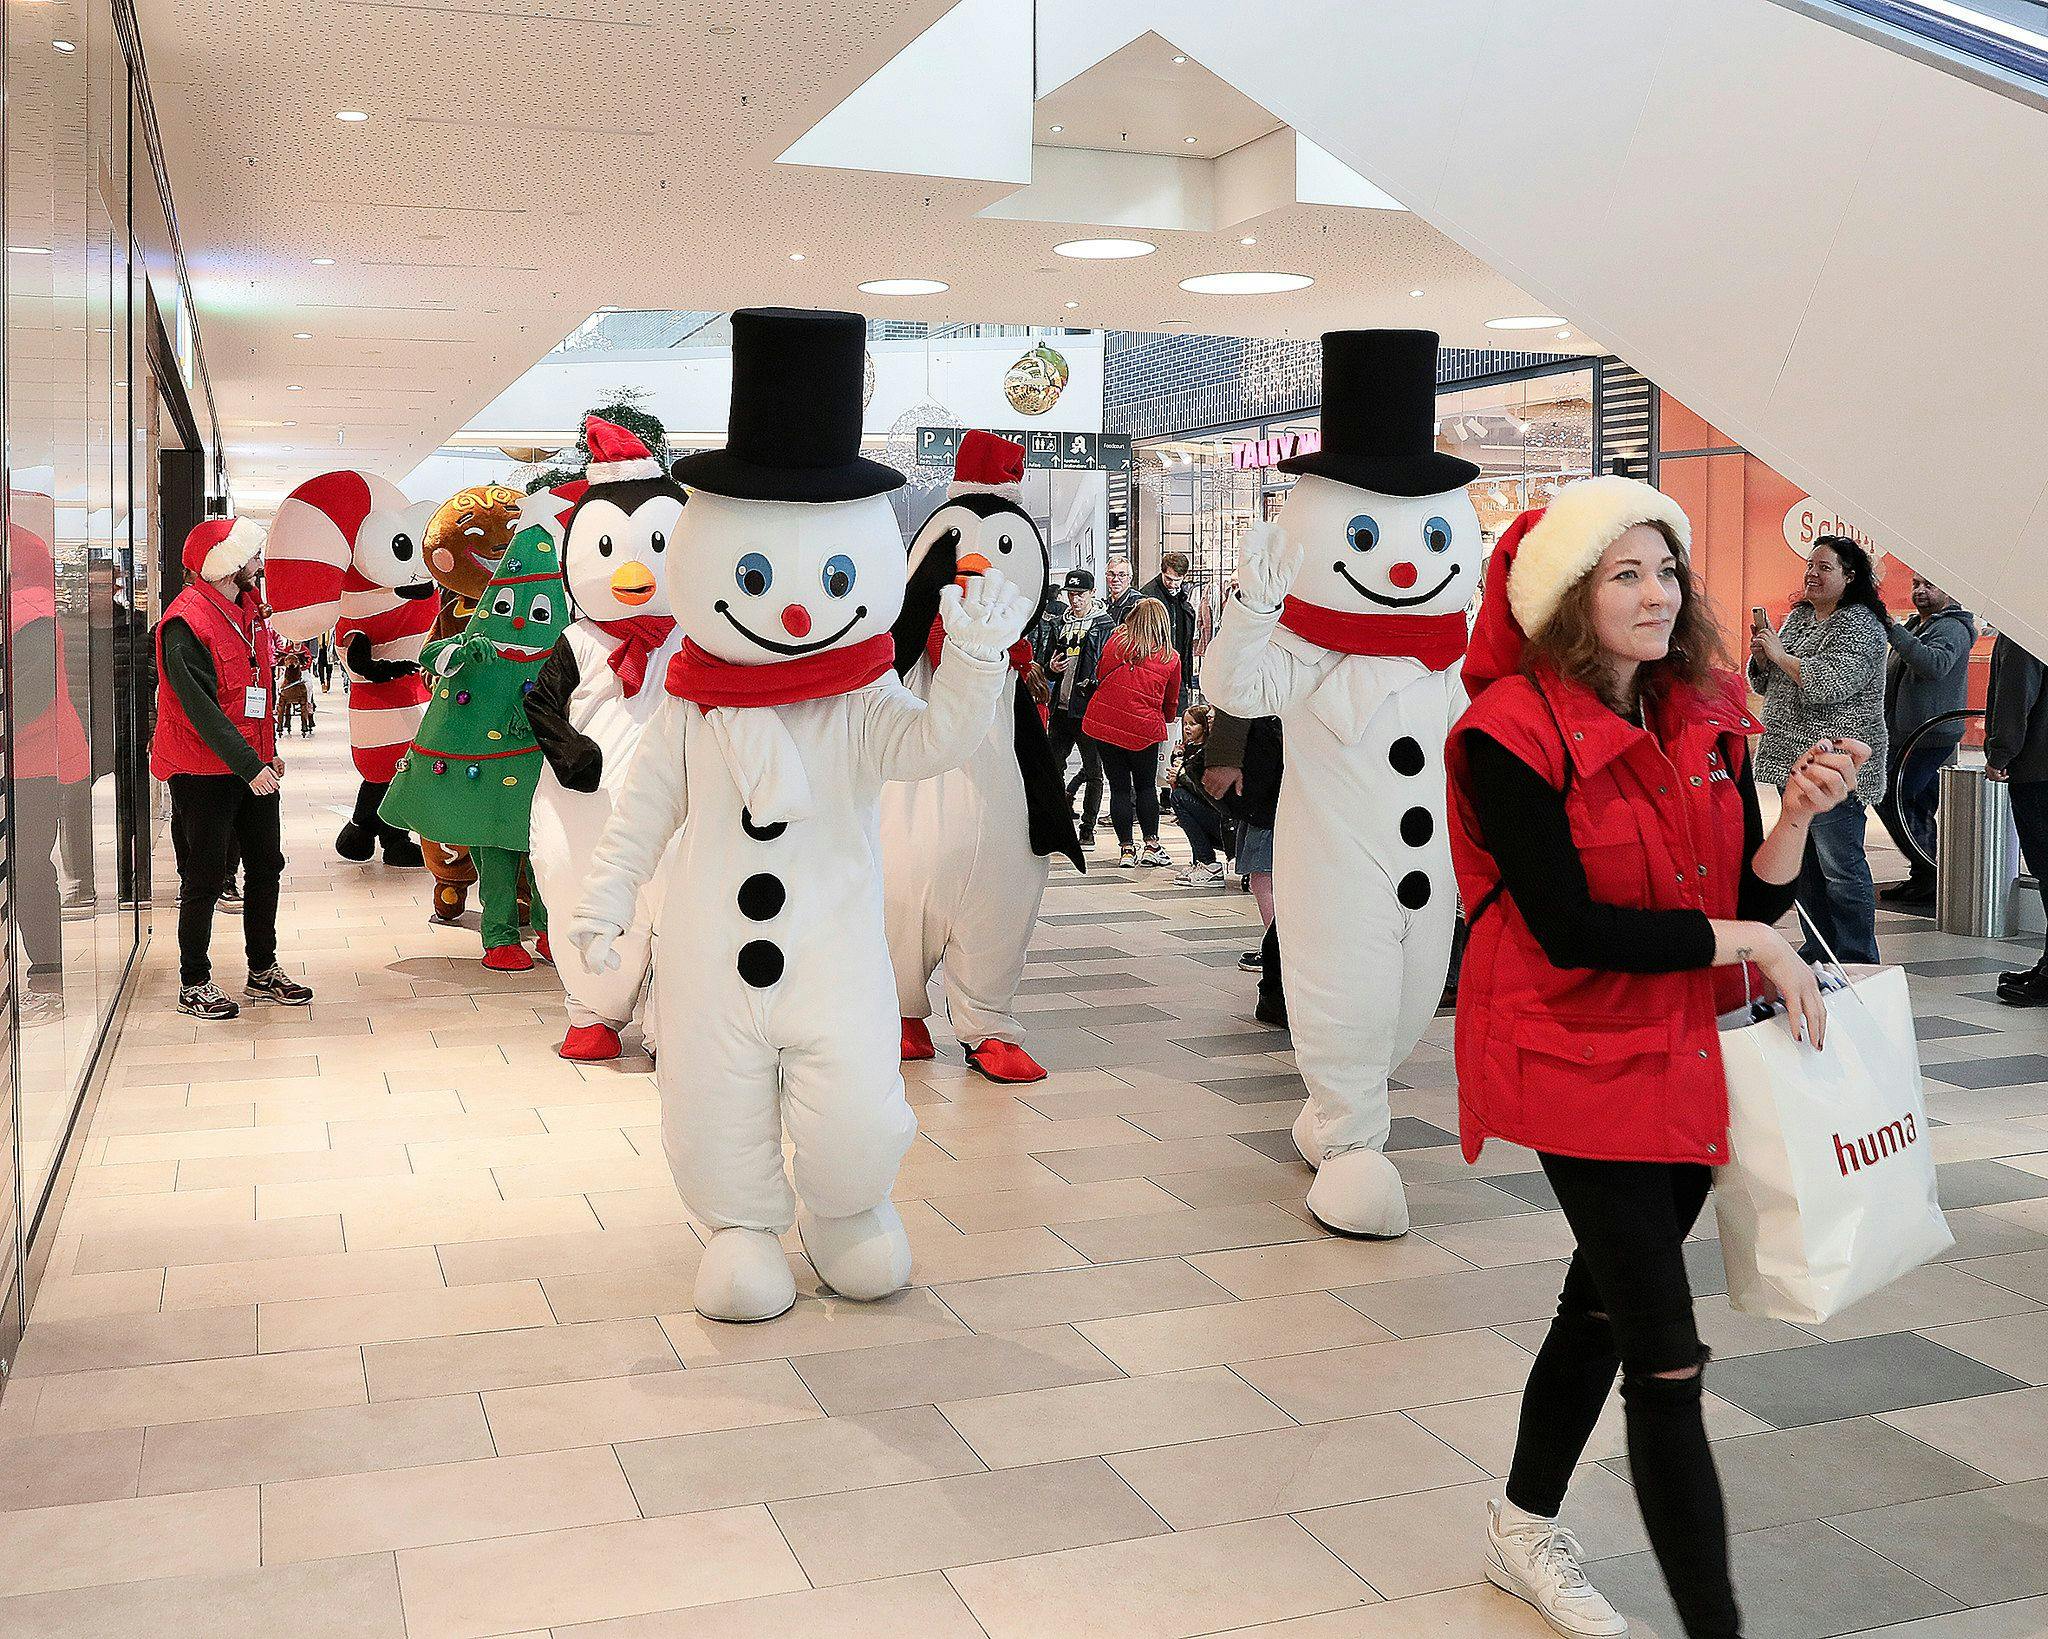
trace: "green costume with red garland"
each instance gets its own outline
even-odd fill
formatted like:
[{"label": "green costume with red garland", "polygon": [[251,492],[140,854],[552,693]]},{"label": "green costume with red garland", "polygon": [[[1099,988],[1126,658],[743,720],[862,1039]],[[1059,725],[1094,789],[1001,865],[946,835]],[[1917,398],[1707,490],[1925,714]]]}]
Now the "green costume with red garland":
[{"label": "green costume with red garland", "polygon": [[[535,524],[517,533],[462,635],[428,643],[420,658],[433,693],[417,735],[403,757],[378,813],[386,823],[471,849],[479,871],[484,946],[488,952],[519,946],[517,887],[529,840],[530,807],[543,759],[527,721],[523,701],[568,620],[557,544],[547,528]],[[531,923],[541,933],[547,928],[546,909],[536,892],[531,901]]]}]

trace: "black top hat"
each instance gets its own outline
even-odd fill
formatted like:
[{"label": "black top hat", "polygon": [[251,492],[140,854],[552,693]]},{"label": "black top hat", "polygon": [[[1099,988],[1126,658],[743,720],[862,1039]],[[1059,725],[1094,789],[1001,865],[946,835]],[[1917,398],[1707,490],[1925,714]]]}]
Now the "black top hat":
[{"label": "black top hat", "polygon": [[817,503],[847,501],[885,493],[906,483],[902,472],[860,456],[866,323],[859,314],[841,311],[763,308],[736,311],[732,316],[733,372],[727,446],[682,457],[671,468],[676,481],[715,494],[758,500]]},{"label": "black top hat", "polygon": [[1328,332],[1322,337],[1323,395],[1320,450],[1278,462],[1280,470],[1317,475],[1389,495],[1418,496],[1457,490],[1477,477],[1480,469],[1469,461],[1436,451],[1434,437],[1438,336],[1431,331],[1379,329]]}]

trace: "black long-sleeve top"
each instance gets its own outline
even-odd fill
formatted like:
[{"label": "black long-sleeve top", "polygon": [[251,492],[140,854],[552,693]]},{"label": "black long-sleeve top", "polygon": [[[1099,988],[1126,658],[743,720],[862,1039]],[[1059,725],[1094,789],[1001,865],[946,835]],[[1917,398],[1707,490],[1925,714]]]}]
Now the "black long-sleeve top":
[{"label": "black long-sleeve top", "polygon": [[524,705],[528,725],[558,781],[568,790],[586,793],[597,791],[603,774],[603,753],[595,740],[576,731],[569,719],[570,702],[580,682],[580,669],[567,634],[560,637],[525,698]]},{"label": "black long-sleeve top", "polygon": [[[1700,909],[1651,909],[1611,905],[1592,898],[1584,866],[1572,840],[1564,794],[1493,738],[1475,730],[1466,736],[1468,791],[1484,844],[1500,870],[1502,883],[1546,957],[1559,968],[1646,974],[1685,971],[1713,966],[1714,938],[1709,917]],[[1764,835],[1753,773],[1746,758],[1736,781],[1743,805],[1744,837],[1737,917],[1773,923],[1792,907],[1796,885],[1767,883],[1755,874],[1754,858]]]}]

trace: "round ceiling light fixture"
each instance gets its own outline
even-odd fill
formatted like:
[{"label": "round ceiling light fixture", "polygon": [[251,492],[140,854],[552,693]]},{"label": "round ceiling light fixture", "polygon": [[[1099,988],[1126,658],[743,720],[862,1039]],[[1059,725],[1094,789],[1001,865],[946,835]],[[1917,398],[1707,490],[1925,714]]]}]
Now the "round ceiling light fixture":
[{"label": "round ceiling light fixture", "polygon": [[1179,281],[1179,288],[1192,293],[1226,295],[1251,295],[1288,292],[1303,289],[1315,283],[1311,276],[1301,274],[1265,271],[1240,271],[1198,275]]},{"label": "round ceiling light fixture", "polygon": [[928,278],[883,278],[860,283],[857,288],[865,294],[888,296],[919,296],[941,293],[951,288],[947,282]]},{"label": "round ceiling light fixture", "polygon": [[295,392],[302,391],[303,387],[299,384],[288,384],[286,388],[287,391]]},{"label": "round ceiling light fixture", "polygon": [[76,51],[76,45],[71,41],[58,39],[52,41],[53,49],[61,53],[70,54]]},{"label": "round ceiling light fixture", "polygon": [[1410,298],[1419,298],[1423,296],[1424,292],[1420,289],[1413,289],[1409,292]]},{"label": "round ceiling light fixture", "polygon": [[1053,248],[1056,254],[1076,259],[1128,259],[1151,254],[1158,248],[1154,243],[1142,240],[1121,238],[1075,239],[1057,244]]},{"label": "round ceiling light fixture", "polygon": [[1186,63],[1187,59],[1185,55],[1175,55],[1171,61],[1176,65],[1182,65]]},{"label": "round ceiling light fixture", "polygon": [[1063,132],[1064,128],[1063,124],[1054,124],[1049,127],[1051,134],[1059,134]]},{"label": "round ceiling light fixture", "polygon": [[1564,329],[1557,332],[1557,339],[1566,340],[1572,338],[1572,332],[1568,329]]},{"label": "round ceiling light fixture", "polygon": [[1192,145],[1198,143],[1198,138],[1193,135],[1188,135],[1183,139],[1186,144]]},{"label": "round ceiling light fixture", "polygon": [[367,121],[370,116],[366,111],[344,109],[336,112],[335,117],[338,121],[349,123],[359,123]]},{"label": "round ceiling light fixture", "polygon": [[293,333],[293,339],[304,341],[312,339],[312,333],[304,332]]},{"label": "round ceiling light fixture", "polygon": [[1564,322],[1561,317],[1553,314],[1528,315],[1500,317],[1486,321],[1486,327],[1499,330],[1530,330],[1558,326]]},{"label": "round ceiling light fixture", "polygon": [[331,257],[316,257],[311,259],[312,265],[321,266],[330,266],[335,265],[335,259]]},{"label": "round ceiling light fixture", "polygon": [[798,251],[794,251],[788,254],[788,259],[792,262],[803,262],[805,259],[805,253]]}]

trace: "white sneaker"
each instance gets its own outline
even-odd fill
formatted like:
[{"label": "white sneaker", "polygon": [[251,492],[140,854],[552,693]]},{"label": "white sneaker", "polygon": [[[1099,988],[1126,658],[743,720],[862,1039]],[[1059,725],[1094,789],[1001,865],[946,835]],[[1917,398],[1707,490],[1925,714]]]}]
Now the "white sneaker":
[{"label": "white sneaker", "polygon": [[1532,1605],[1553,1630],[1572,1639],[1613,1639],[1628,1632],[1628,1623],[1587,1580],[1579,1564],[1583,1550],[1574,1535],[1556,1521],[1524,1513],[1499,1499],[1488,1502],[1487,1577],[1494,1585]]},{"label": "white sneaker", "polygon": [[1191,864],[1176,875],[1175,884],[1182,886],[1201,886],[1221,884],[1225,879],[1224,868],[1219,861],[1206,864]]}]

